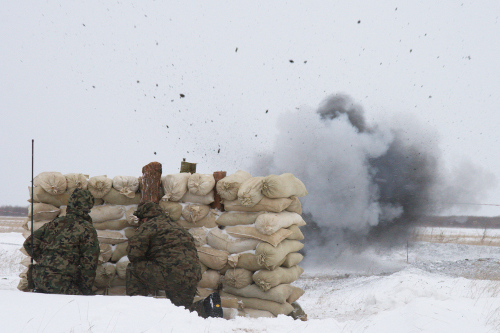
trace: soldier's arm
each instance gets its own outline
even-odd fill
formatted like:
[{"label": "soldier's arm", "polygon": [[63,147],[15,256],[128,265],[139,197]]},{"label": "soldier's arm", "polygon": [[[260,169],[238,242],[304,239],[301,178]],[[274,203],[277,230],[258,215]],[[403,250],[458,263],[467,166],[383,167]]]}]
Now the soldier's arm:
[{"label": "soldier's arm", "polygon": [[[36,262],[38,260],[41,254],[41,250],[40,248],[42,243],[43,235],[44,232],[46,228],[46,224],[40,228],[33,232],[33,258]],[[31,255],[31,246],[32,248],[31,239],[31,234],[25,241],[23,245],[24,249],[26,250],[29,255]]]},{"label": "soldier's arm", "polygon": [[150,240],[153,234],[153,231],[150,226],[145,222],[138,230],[136,234],[129,239],[127,249],[127,255],[130,262],[134,262],[139,261],[146,260],[146,254],[149,247]]},{"label": "soldier's arm", "polygon": [[92,294],[92,287],[94,283],[100,250],[96,230],[92,227],[86,229],[80,247],[80,289],[84,295],[88,295]]}]

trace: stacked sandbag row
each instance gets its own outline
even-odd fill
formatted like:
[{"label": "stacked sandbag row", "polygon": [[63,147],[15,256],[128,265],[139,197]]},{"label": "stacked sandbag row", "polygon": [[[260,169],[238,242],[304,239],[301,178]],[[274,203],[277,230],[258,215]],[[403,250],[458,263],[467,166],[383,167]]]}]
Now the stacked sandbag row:
[{"label": "stacked sandbag row", "polygon": [[[69,197],[76,188],[88,189],[93,195],[95,199],[95,203],[90,213],[93,223],[98,235],[100,250],[99,261],[94,288],[95,293],[125,294],[126,249],[128,237],[132,235],[138,220],[132,215],[140,202],[139,181],[137,177],[127,176],[117,176],[111,179],[104,175],[91,178],[87,175],[76,173],[64,175],[58,172],[44,172],[34,177],[32,194],[30,189],[30,201],[33,200],[33,229],[36,230],[46,223],[59,216],[65,216],[66,208]],[[24,237],[31,235],[31,204],[25,228]],[[21,280],[17,289],[27,291],[26,271],[20,274]],[[22,249],[20,250],[28,256],[20,263],[27,267],[32,259],[27,252]]]}]

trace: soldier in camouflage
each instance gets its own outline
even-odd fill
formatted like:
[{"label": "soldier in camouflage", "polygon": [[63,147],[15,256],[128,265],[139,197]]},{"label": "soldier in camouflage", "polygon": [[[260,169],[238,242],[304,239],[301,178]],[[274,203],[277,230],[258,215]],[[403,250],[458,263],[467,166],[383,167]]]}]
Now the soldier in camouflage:
[{"label": "soldier in camouflage", "polygon": [[[100,250],[96,231],[93,226],[89,213],[94,204],[94,198],[88,190],[76,189],[69,198],[67,206],[67,212],[65,216],[57,217],[34,232],[33,236],[33,259],[37,262],[33,267],[33,280],[36,292],[77,295],[91,295],[96,272],[97,263]],[[31,236],[26,239],[23,245],[27,252],[31,254]]]},{"label": "soldier in camouflage", "polygon": [[[172,221],[161,209],[158,204],[151,202],[145,202],[139,206],[134,214],[140,221],[140,226],[137,230],[136,234],[129,239],[127,250],[129,262],[126,273],[126,285],[127,295],[153,295],[160,291],[164,291],[167,297],[175,306],[183,306],[191,311],[197,311],[199,315],[205,318],[212,316],[222,317],[222,312],[219,295],[212,295],[206,299],[193,304],[193,300],[197,291],[197,286],[201,278],[201,271],[199,259],[193,237],[189,232]],[[212,311],[215,306],[221,311]]]}]

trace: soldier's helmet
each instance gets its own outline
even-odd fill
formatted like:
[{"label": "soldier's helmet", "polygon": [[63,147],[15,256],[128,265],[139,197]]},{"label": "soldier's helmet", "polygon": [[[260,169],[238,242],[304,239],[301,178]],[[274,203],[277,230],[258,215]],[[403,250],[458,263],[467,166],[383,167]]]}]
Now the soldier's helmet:
[{"label": "soldier's helmet", "polygon": [[152,218],[160,215],[164,213],[163,212],[159,205],[153,202],[144,202],[139,205],[137,210],[132,214],[136,216],[140,219],[147,218]]},{"label": "soldier's helmet", "polygon": [[90,191],[84,189],[76,188],[68,200],[68,204],[67,206],[68,210],[76,210],[81,211],[88,214],[94,205],[94,198]]}]

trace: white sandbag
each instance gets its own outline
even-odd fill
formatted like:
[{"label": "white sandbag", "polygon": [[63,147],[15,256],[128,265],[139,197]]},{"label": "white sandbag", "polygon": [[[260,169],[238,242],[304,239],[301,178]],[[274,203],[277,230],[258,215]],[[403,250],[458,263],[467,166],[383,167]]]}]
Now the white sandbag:
[{"label": "white sandbag", "polygon": [[238,195],[238,191],[242,183],[248,179],[252,177],[250,173],[240,170],[239,170],[232,174],[227,176],[218,181],[216,185],[216,190],[222,199],[230,201],[237,199]]},{"label": "white sandbag", "polygon": [[130,207],[126,208],[125,213],[125,218],[130,226],[138,226],[139,222],[139,219],[134,215],[133,215],[136,210],[137,210],[138,206],[139,205],[131,205]]},{"label": "white sandbag", "polygon": [[75,189],[78,188],[83,189],[87,189],[89,175],[85,175],[81,173],[71,173],[64,175],[66,179],[67,185],[66,192],[70,194],[72,194]]},{"label": "white sandbag", "polygon": [[138,194],[132,197],[123,195],[119,191],[114,188],[111,188],[102,198],[106,203],[114,205],[123,205],[121,206],[138,205],[141,201],[141,196],[142,195]]},{"label": "white sandbag", "polygon": [[226,251],[214,249],[209,247],[204,246],[202,247],[197,247],[197,250],[200,261],[208,267],[215,270],[221,270],[227,263],[229,253]]},{"label": "white sandbag", "polygon": [[202,288],[217,289],[218,288],[221,282],[221,277],[220,273],[216,270],[208,269],[210,270],[208,270],[202,274],[202,278],[199,282],[197,287]]},{"label": "white sandbag", "polygon": [[103,263],[108,262],[111,258],[113,252],[112,247],[112,246],[108,244],[101,243],[99,244],[100,250],[99,259],[99,263]]},{"label": "white sandbag", "polygon": [[302,226],[307,225],[303,219],[299,214],[285,211],[280,213],[266,213],[261,215],[256,219],[255,226],[258,231],[263,234],[269,235],[273,234],[282,228],[286,228],[292,225]]},{"label": "white sandbag", "polygon": [[50,204],[56,207],[59,207],[67,204],[69,197],[69,193],[65,192],[61,194],[52,195],[47,192],[41,187],[33,187],[33,194],[31,194],[31,187],[29,187],[30,198],[32,198],[34,203],[43,203]]},{"label": "white sandbag", "polygon": [[40,187],[44,189],[48,193],[52,195],[57,195],[62,194],[66,191],[67,187],[67,182],[65,176],[59,172],[42,172],[35,177],[33,181],[33,187]]},{"label": "white sandbag", "polygon": [[112,184],[113,188],[117,190],[121,194],[129,198],[134,198],[139,188],[139,182],[137,177],[131,176],[115,176],[112,181]]},{"label": "white sandbag", "polygon": [[265,242],[260,243],[257,247],[255,253],[258,263],[267,268],[267,269],[271,269],[277,266],[279,262],[282,262],[289,253],[293,252],[297,252],[303,248],[304,244],[298,241],[294,240],[288,240],[284,239],[279,245],[275,247]]},{"label": "white sandbag", "polygon": [[268,291],[268,290],[281,284],[289,284],[297,280],[304,271],[301,267],[296,265],[290,268],[277,267],[274,271],[264,270],[257,271],[253,275],[253,279],[256,284],[264,291]]},{"label": "white sandbag", "polygon": [[303,183],[291,173],[285,173],[280,175],[270,175],[265,177],[262,183],[262,194],[269,198],[287,198],[293,196],[302,197],[307,195],[308,193]]},{"label": "white sandbag", "polygon": [[273,301],[279,303],[285,303],[294,291],[294,287],[289,284],[282,284],[272,288],[267,291],[264,291],[259,287],[255,284],[250,284],[242,288],[236,288],[228,285],[224,283],[223,291],[233,295],[245,297],[250,298],[256,298]]},{"label": "white sandbag", "polygon": [[180,226],[187,229],[194,228],[206,227],[207,228],[213,228],[217,226],[215,222],[215,215],[211,213],[210,213],[202,219],[194,223],[184,220],[185,219],[180,219],[176,221],[175,222]]},{"label": "white sandbag", "polygon": [[186,221],[194,223],[202,219],[207,216],[210,211],[210,207],[208,205],[194,204],[188,204],[183,208],[182,212],[182,216]]},{"label": "white sandbag", "polygon": [[287,315],[293,311],[293,307],[287,302],[283,303],[279,303],[267,300],[260,299],[256,298],[250,298],[233,295],[223,292],[220,293],[221,297],[229,295],[235,297],[242,302],[245,310],[250,309],[263,310],[271,312],[273,315],[277,316],[281,314]]},{"label": "white sandbag", "polygon": [[93,222],[95,223],[113,220],[119,220],[124,216],[125,210],[124,206],[110,205],[102,205],[98,206],[94,206],[91,210],[89,214]]},{"label": "white sandbag", "polygon": [[237,289],[245,287],[253,283],[253,272],[242,268],[236,268],[234,269],[230,269],[226,271],[223,281],[223,284],[226,286],[237,288]]},{"label": "white sandbag", "polygon": [[112,256],[110,260],[113,262],[117,262],[118,261],[122,258],[128,255],[127,254],[128,241],[127,241],[125,242],[124,242],[117,244],[114,248]]},{"label": "white sandbag", "polygon": [[121,219],[119,220],[115,220],[100,222],[94,222],[93,225],[96,230],[121,230],[127,227],[129,227],[129,222],[125,219]]},{"label": "white sandbag", "polygon": [[265,212],[222,212],[217,218],[216,223],[221,226],[228,226],[245,225],[254,224],[258,216]]},{"label": "white sandbag", "polygon": [[241,238],[249,238],[258,240],[266,242],[274,246],[276,246],[282,241],[292,234],[292,231],[287,229],[280,229],[276,232],[271,235],[266,235],[261,233],[257,230],[255,226],[246,226],[242,225],[240,226],[229,226],[224,229],[228,234],[234,237]]},{"label": "white sandbag", "polygon": [[301,203],[298,197],[294,196],[289,197],[292,201],[290,205],[285,209],[287,211],[296,213],[300,215],[302,215],[302,208]]},{"label": "white sandbag", "polygon": [[297,265],[303,260],[304,256],[303,255],[297,252],[292,252],[287,255],[284,262],[280,265],[287,268],[289,268]]},{"label": "white sandbag", "polygon": [[127,267],[130,262],[130,261],[126,260],[128,261],[120,261],[117,263],[116,264],[116,268],[117,276],[121,279],[125,279],[126,277],[126,271]]},{"label": "white sandbag", "polygon": [[254,207],[264,196],[261,191],[262,187],[262,182],[265,177],[253,177],[244,181],[241,185],[238,191],[238,200],[241,205],[248,207]]},{"label": "white sandbag", "polygon": [[95,230],[97,231],[98,239],[100,243],[111,244],[119,244],[127,241],[127,238],[119,232],[118,231],[100,230]]},{"label": "white sandbag", "polygon": [[245,309],[238,311],[238,316],[249,318],[276,318],[276,316],[271,313],[271,312],[263,310],[259,310],[250,308],[245,308]]},{"label": "white sandbag", "polygon": [[168,201],[163,198],[158,202],[160,207],[167,215],[172,221],[176,221],[179,220],[182,214],[183,207],[180,203],[172,201]]},{"label": "white sandbag", "polygon": [[202,196],[198,195],[195,195],[189,192],[186,192],[182,198],[180,200],[181,202],[186,203],[194,203],[198,204],[209,205],[214,202],[214,191],[212,190],[207,194]]},{"label": "white sandbag", "polygon": [[260,241],[255,239],[243,238],[235,238],[226,233],[218,228],[212,228],[208,233],[206,238],[207,240],[207,244],[213,248],[226,251],[230,253],[239,253],[251,250],[255,250]]},{"label": "white sandbag", "polygon": [[[33,231],[35,231],[42,227],[44,225],[50,222],[52,220],[47,220],[43,221],[33,222]],[[31,230],[31,220],[27,225],[28,230]]]},{"label": "white sandbag", "polygon": [[116,275],[116,266],[110,263],[105,263],[101,265],[97,265],[95,281],[94,279],[94,285],[99,288],[106,287],[108,287]]},{"label": "white sandbag", "polygon": [[[43,221],[52,220],[57,217],[60,213],[61,210],[53,205],[41,203],[34,203],[33,206],[33,220],[37,222],[39,221]],[[29,205],[28,210],[28,215],[31,219],[31,209],[32,209],[31,205]]]},{"label": "white sandbag", "polygon": [[[29,266],[31,263],[31,257],[24,257],[21,261],[20,263],[22,266],[29,267]],[[34,262],[35,264],[35,261]]]},{"label": "white sandbag", "polygon": [[232,211],[255,212],[263,212],[261,211],[270,212],[280,212],[284,210],[291,204],[292,200],[288,198],[270,199],[264,196],[255,206],[251,207],[245,206],[240,203],[239,200],[231,201],[223,201],[225,211]]},{"label": "white sandbag", "polygon": [[187,231],[193,236],[195,243],[195,247],[199,247],[203,246],[207,244],[207,235],[210,229],[203,227],[199,227],[201,228],[191,228]]},{"label": "white sandbag", "polygon": [[213,174],[202,174],[194,173],[190,175],[187,184],[189,192],[194,195],[204,196],[214,189],[215,184],[215,180]]},{"label": "white sandbag", "polygon": [[106,174],[101,176],[95,176],[90,178],[88,182],[88,186],[87,188],[95,198],[102,198],[111,190],[112,186],[112,179],[107,178]]},{"label": "white sandbag", "polygon": [[208,267],[200,261],[199,262],[201,271],[201,275],[202,274],[208,270]]},{"label": "white sandbag", "polygon": [[187,184],[191,173],[177,173],[175,174],[171,174],[161,177],[161,182],[165,193],[162,199],[166,201],[179,201],[188,190]]},{"label": "white sandbag", "polygon": [[[229,320],[236,319],[240,313],[238,312],[242,310],[239,310],[235,308],[230,308],[222,307],[223,311],[223,317],[224,319]],[[222,302],[222,299],[221,300]]]},{"label": "white sandbag", "polygon": [[256,255],[251,253],[240,253],[238,254],[233,254],[228,256],[228,264],[230,267],[243,268],[252,271],[257,271],[263,269],[267,269],[272,270],[280,266],[285,261],[286,257],[274,265],[266,267],[262,262],[258,260],[260,258]]},{"label": "white sandbag", "polygon": [[287,229],[291,231],[292,232],[288,237],[287,235],[287,239],[292,240],[303,240],[304,238],[304,236],[300,229],[298,225],[293,225],[287,228]]}]

